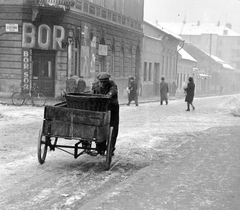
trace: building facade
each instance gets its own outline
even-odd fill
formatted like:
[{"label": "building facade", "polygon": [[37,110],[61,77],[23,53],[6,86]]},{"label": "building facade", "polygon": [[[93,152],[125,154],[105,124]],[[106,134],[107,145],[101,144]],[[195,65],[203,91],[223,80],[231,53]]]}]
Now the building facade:
[{"label": "building facade", "polygon": [[191,43],[195,45],[202,50],[210,55],[213,55],[218,57],[230,64],[233,67],[240,70],[240,35],[233,30],[230,23],[223,25],[219,22],[215,23],[202,23],[199,21],[192,23],[184,21],[185,22],[171,23],[161,23],[162,27],[166,28],[174,33],[178,34],[180,36],[187,42]]},{"label": "building facade", "polygon": [[[222,92],[227,93],[232,93],[235,91],[239,91],[239,82],[235,79],[239,77],[239,73],[231,66],[216,56],[210,55],[191,43],[185,43],[184,48],[197,62],[197,67],[192,69],[195,76],[196,88],[196,94],[203,94],[218,93]],[[221,91],[222,88],[225,91]]]},{"label": "building facade", "polygon": [[[187,84],[188,82],[188,78],[192,76],[195,82],[196,83],[196,79],[197,61],[189,54],[182,48],[179,47],[178,51],[179,55],[178,55],[177,74],[177,94],[179,95],[183,95],[184,93],[184,84]],[[195,84],[196,86],[196,90],[194,91],[198,92],[197,85],[197,84]]]},{"label": "building facade", "polygon": [[135,0],[129,1],[117,0],[30,0],[8,1],[0,0],[1,11],[0,52],[0,92],[5,94],[17,91],[27,92],[36,84],[39,91],[50,97],[58,97],[66,87],[66,81],[73,76],[83,76],[87,84],[87,88],[90,89],[92,84],[95,80],[98,73],[104,71],[109,72],[118,85],[120,97],[124,95],[124,91],[127,85],[129,76],[134,76],[139,80],[141,68],[141,62],[142,40],[143,0]]},{"label": "building facade", "polygon": [[159,96],[160,91],[160,87],[161,77],[165,77],[165,81],[169,84],[170,90],[170,94],[171,92],[172,83],[177,81],[177,48],[179,44],[183,42],[183,41],[180,37],[169,32],[163,30],[157,25],[145,20],[143,26],[144,37],[143,40],[142,65],[141,88],[140,94],[145,97]]}]

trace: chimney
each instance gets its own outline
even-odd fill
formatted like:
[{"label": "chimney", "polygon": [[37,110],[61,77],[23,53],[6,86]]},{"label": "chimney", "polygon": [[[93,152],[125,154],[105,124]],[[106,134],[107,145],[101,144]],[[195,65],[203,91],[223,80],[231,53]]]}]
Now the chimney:
[{"label": "chimney", "polygon": [[158,20],[155,20],[156,26],[158,26]]},{"label": "chimney", "polygon": [[218,21],[217,24],[217,26],[220,26],[220,21]]},{"label": "chimney", "polygon": [[200,26],[200,21],[198,19],[197,24],[197,26]]},{"label": "chimney", "polygon": [[229,27],[227,28],[232,29],[232,24],[230,23],[226,23],[226,27]]}]

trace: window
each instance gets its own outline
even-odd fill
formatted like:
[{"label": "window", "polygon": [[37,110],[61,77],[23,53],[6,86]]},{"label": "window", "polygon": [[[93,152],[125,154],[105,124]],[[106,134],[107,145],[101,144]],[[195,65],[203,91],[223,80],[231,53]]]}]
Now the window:
[{"label": "window", "polygon": [[125,75],[124,70],[124,48],[122,47],[120,55],[120,76],[124,76]]},{"label": "window", "polygon": [[147,81],[147,62],[144,62],[144,75],[143,80],[146,81]]},{"label": "window", "polygon": [[149,63],[149,67],[148,76],[148,81],[152,81],[152,63]]},{"label": "window", "polygon": [[166,60],[166,70],[165,71],[167,76],[169,72],[168,65],[169,60],[167,55]]},{"label": "window", "polygon": [[163,54],[162,61],[162,70],[161,75],[163,76],[164,75],[165,67],[165,56]]},{"label": "window", "polygon": [[111,73],[112,73],[114,77],[115,75],[115,48],[116,47],[112,46],[112,53],[111,57],[112,65]]},{"label": "window", "polygon": [[133,74],[132,73],[132,63],[133,59],[132,50],[130,47],[129,52],[129,73]]},{"label": "window", "polygon": [[74,74],[79,76],[81,74],[80,71],[80,54],[79,45],[77,41],[74,42],[73,53],[73,64]]}]

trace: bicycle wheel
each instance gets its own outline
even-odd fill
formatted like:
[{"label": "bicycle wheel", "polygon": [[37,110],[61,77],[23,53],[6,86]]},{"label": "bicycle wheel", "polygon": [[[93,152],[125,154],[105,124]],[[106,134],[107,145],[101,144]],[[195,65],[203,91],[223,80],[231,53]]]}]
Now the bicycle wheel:
[{"label": "bicycle wheel", "polygon": [[24,94],[23,94],[20,92],[14,92],[11,97],[11,98],[13,105],[19,106],[23,105],[24,101],[25,101],[25,97]]},{"label": "bicycle wheel", "polygon": [[46,98],[42,93],[38,93],[36,96],[32,96],[32,102],[34,106],[39,106],[40,107],[45,105],[47,99]]}]

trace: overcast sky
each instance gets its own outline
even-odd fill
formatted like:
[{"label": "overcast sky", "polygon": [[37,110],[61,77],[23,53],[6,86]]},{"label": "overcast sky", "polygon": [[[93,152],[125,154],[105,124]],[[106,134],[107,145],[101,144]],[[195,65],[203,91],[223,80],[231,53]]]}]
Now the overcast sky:
[{"label": "overcast sky", "polygon": [[240,0],[145,0],[145,6],[144,17],[148,20],[155,22],[156,19],[159,22],[182,22],[185,17],[187,22],[196,22],[199,20],[202,22],[217,23],[219,20],[221,24],[232,23],[232,29],[240,34]]}]

